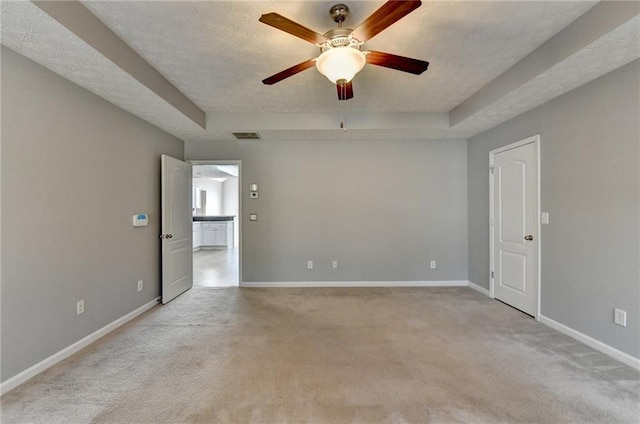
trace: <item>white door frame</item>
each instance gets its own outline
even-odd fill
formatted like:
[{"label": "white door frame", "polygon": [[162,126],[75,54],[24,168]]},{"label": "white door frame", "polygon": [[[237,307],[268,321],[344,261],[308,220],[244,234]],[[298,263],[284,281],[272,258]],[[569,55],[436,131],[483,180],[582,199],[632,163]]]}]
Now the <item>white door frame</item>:
[{"label": "white door frame", "polygon": [[490,198],[490,220],[489,224],[490,240],[490,270],[489,274],[490,284],[490,297],[494,299],[494,279],[493,275],[494,265],[494,233],[493,229],[494,221],[494,188],[493,190],[494,179],[493,168],[495,155],[500,153],[533,143],[536,159],[536,171],[537,175],[536,182],[536,195],[537,199],[536,222],[535,234],[533,234],[537,241],[537,267],[536,278],[537,282],[536,305],[536,310],[535,319],[539,321],[541,305],[541,239],[540,216],[541,205],[540,204],[540,183],[541,179],[540,166],[540,134],[527,138],[493,150],[489,151],[489,165],[490,171],[489,176]]},{"label": "white door frame", "polygon": [[242,178],[242,160],[186,160],[193,165],[238,165],[238,229],[239,251],[238,276],[238,286],[242,288],[243,284],[242,274],[243,248],[242,236],[243,204],[242,189],[243,185]]}]

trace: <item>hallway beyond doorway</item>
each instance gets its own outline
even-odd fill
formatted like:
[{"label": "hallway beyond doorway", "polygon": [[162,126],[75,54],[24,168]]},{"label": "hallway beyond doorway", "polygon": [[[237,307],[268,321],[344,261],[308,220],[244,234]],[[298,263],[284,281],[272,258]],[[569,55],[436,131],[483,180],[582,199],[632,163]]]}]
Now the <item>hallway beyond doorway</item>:
[{"label": "hallway beyond doorway", "polygon": [[203,249],[193,252],[193,285],[201,287],[226,287],[239,285],[239,270],[238,268],[239,258],[238,259],[239,247],[225,249]]}]

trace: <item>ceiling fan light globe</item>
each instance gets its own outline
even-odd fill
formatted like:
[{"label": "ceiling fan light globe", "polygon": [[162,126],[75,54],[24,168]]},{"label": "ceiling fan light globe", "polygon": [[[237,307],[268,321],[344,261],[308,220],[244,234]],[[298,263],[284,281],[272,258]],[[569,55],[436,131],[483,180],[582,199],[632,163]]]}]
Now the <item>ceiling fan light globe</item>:
[{"label": "ceiling fan light globe", "polygon": [[363,68],[366,62],[365,54],[356,48],[346,47],[338,47],[329,49],[323,52],[316,60],[316,66],[319,72],[327,77],[334,84],[339,80],[351,81],[356,74]]}]

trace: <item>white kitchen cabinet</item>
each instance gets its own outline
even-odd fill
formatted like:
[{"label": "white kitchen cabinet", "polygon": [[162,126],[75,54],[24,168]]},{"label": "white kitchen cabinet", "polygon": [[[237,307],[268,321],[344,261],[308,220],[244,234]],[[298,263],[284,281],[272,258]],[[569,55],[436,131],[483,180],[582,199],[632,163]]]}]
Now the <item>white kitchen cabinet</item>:
[{"label": "white kitchen cabinet", "polygon": [[216,227],[216,245],[219,246],[226,246],[227,242],[227,236],[226,232],[227,224],[226,222],[222,223],[217,223],[215,229]]},{"label": "white kitchen cabinet", "polygon": [[226,238],[227,243],[226,243],[228,248],[233,248],[234,246],[234,222],[232,221],[228,221],[227,224],[227,236],[226,234],[227,240]]},{"label": "white kitchen cabinet", "polygon": [[[199,243],[198,247],[224,247],[233,248],[234,244],[234,230],[233,221],[226,221],[210,222],[204,221],[197,223],[201,225]],[[197,236],[195,226],[194,227],[194,250],[196,247],[195,240]]]},{"label": "white kitchen cabinet", "polygon": [[216,223],[202,223],[202,246],[216,246]]},{"label": "white kitchen cabinet", "polygon": [[193,243],[193,249],[195,250],[199,249],[202,244],[202,226],[201,222],[193,222],[193,235],[192,239]]}]

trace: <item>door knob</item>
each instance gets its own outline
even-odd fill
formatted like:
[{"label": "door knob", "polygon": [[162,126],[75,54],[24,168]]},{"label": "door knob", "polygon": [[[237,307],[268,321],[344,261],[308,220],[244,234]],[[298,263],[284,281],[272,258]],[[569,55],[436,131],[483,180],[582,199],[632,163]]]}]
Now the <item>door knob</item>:
[{"label": "door knob", "polygon": [[532,241],[533,240],[533,236],[531,235],[527,235],[523,238],[528,241]]}]

